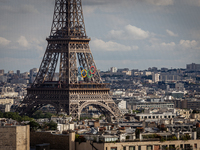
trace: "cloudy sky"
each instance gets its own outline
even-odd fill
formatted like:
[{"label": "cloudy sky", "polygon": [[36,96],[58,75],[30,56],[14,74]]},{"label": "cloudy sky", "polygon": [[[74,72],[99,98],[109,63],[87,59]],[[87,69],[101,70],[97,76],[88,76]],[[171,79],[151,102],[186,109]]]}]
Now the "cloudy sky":
[{"label": "cloudy sky", "polygon": [[[200,63],[200,0],[82,0],[84,17],[85,21],[87,35],[91,38],[90,47],[98,69],[106,71],[113,66],[120,68],[128,67],[130,69],[146,69],[149,67],[185,68],[186,64],[192,63]],[[54,8],[54,0],[0,0],[0,68],[6,71],[11,70],[15,71],[19,69],[22,72],[28,71],[33,68],[39,68],[47,43],[45,39],[49,36]]]}]

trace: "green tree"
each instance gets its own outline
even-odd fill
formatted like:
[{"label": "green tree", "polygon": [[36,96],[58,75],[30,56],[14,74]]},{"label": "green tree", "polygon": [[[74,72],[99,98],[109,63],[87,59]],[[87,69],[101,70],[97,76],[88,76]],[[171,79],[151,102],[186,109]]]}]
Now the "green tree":
[{"label": "green tree", "polygon": [[136,138],[139,138],[140,134],[140,130],[138,129],[136,129],[135,132]]},{"label": "green tree", "polygon": [[10,118],[14,120],[16,120],[20,122],[21,120],[21,116],[16,112],[6,112],[4,113],[3,114],[4,119],[5,118],[9,118],[10,120]]},{"label": "green tree", "polygon": [[132,110],[133,113],[140,113],[140,111],[136,110]]},{"label": "green tree", "polygon": [[21,116],[21,121],[33,121],[34,119],[27,116],[23,116],[22,118]]},{"label": "green tree", "polygon": [[57,123],[56,123],[52,121],[49,122],[51,123],[47,123],[47,125],[49,128],[49,130],[57,130]]},{"label": "green tree", "polygon": [[0,112],[0,118],[4,118],[2,117],[7,118],[9,118],[10,120],[10,118],[19,122],[24,121],[31,121],[34,119],[32,118],[27,117],[29,116],[25,116],[21,117],[17,112],[6,112],[4,113]]},{"label": "green tree", "polygon": [[0,118],[3,118],[3,114],[0,110]]},{"label": "green tree", "polygon": [[75,134],[75,140],[78,141],[79,139],[80,134],[79,136],[79,134]]},{"label": "green tree", "polygon": [[54,114],[48,112],[44,114],[44,118],[49,118],[50,119],[53,115]]},{"label": "green tree", "polygon": [[173,135],[172,140],[177,140],[177,138],[178,137],[174,136]]},{"label": "green tree", "polygon": [[36,119],[45,118],[43,113],[41,113],[43,112],[39,110],[37,111],[33,114],[33,118]]},{"label": "green tree", "polygon": [[40,126],[39,123],[38,123],[34,121],[30,121],[28,124],[30,125],[30,130],[33,131],[37,130]]},{"label": "green tree", "polygon": [[165,140],[162,136],[160,139],[160,142],[165,142]]}]

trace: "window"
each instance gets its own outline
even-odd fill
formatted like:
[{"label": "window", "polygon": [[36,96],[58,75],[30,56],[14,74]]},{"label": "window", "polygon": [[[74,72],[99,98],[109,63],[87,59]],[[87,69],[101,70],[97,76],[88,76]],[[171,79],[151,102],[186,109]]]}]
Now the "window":
[{"label": "window", "polygon": [[167,117],[170,118],[170,116]]},{"label": "window", "polygon": [[157,119],[159,116],[156,116]]},{"label": "window", "polygon": [[166,150],[168,146],[166,145],[162,145],[162,150]]},{"label": "window", "polygon": [[197,148],[197,144],[195,142],[194,147],[195,148]]},{"label": "window", "polygon": [[138,146],[138,150],[141,150],[141,146]]},{"label": "window", "polygon": [[164,118],[167,118],[167,116],[164,116]]},{"label": "window", "polygon": [[117,147],[111,147],[111,150],[117,150]]},{"label": "window", "polygon": [[169,150],[175,150],[175,148],[176,150],[175,145],[169,145]]},{"label": "window", "polygon": [[153,118],[154,120],[155,116],[153,116]]},{"label": "window", "polygon": [[129,146],[129,150],[135,150],[135,146]]},{"label": "window", "polygon": [[183,144],[180,144],[180,148],[182,149],[183,148]]},{"label": "window", "polygon": [[147,119],[147,116],[145,116],[145,119]]},{"label": "window", "polygon": [[154,150],[161,150],[160,147],[160,145],[154,145]]},{"label": "window", "polygon": [[126,146],[122,148],[124,149],[122,150],[126,150]]},{"label": "window", "polygon": [[185,150],[190,150],[191,148],[190,144],[184,144],[184,146]]},{"label": "window", "polygon": [[151,118],[151,116],[147,117],[150,118]]},{"label": "window", "polygon": [[152,150],[152,145],[148,145],[147,148],[147,150]]}]

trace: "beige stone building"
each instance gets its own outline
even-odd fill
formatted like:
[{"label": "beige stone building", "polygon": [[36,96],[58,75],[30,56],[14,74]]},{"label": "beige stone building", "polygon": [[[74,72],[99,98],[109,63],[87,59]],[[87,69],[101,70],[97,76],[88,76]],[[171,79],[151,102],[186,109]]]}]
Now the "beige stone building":
[{"label": "beige stone building", "polygon": [[30,150],[30,129],[29,125],[25,125],[27,126],[0,126],[0,150]]},{"label": "beige stone building", "polygon": [[192,119],[195,119],[200,120],[200,113],[192,113],[191,116]]},{"label": "beige stone building", "polygon": [[15,99],[6,99],[0,98],[0,104],[4,105],[7,104],[11,103],[13,106],[14,100]]},{"label": "beige stone building", "polygon": [[177,112],[180,116],[185,118],[186,119],[190,118],[190,114],[192,110],[181,109],[177,109]]},{"label": "beige stone building", "polygon": [[185,141],[181,140],[167,141],[163,142],[157,141],[143,141],[125,142],[107,143],[98,143],[89,141],[80,143],[76,142],[76,150],[115,150],[162,150],[173,150],[177,149],[182,150],[182,149],[187,150],[200,150],[200,139],[196,140],[191,140]]}]

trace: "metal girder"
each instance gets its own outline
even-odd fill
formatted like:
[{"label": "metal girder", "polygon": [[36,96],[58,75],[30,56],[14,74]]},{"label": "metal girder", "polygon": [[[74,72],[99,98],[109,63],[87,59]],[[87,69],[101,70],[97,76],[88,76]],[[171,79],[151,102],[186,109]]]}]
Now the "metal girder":
[{"label": "metal girder", "polygon": [[51,37],[62,38],[77,37],[86,38],[86,34],[84,20],[82,11],[82,7],[81,0],[56,0],[55,2],[55,6],[53,20],[50,36]]},{"label": "metal girder", "polygon": [[[100,75],[95,63],[90,49],[89,44],[90,39],[86,35],[84,20],[83,16],[81,0],[55,0],[55,4],[52,27],[51,28],[50,36],[46,39],[48,43],[46,50],[37,75],[35,80],[31,87],[27,91],[27,95],[24,99],[22,103],[23,107],[19,108],[18,111],[23,114],[30,114],[47,104],[53,105],[57,111],[62,111],[66,112],[71,115],[75,118],[79,118],[82,110],[85,106],[89,105],[93,105],[104,113],[108,113],[118,117],[121,114],[114,101],[110,98],[109,93],[109,89],[105,88],[105,84],[102,83]],[[80,67],[81,65],[80,72],[84,69],[87,70],[88,76],[85,77],[83,83],[78,83],[78,63]],[[59,65],[59,80],[55,83],[48,81],[53,81],[53,79],[57,65],[58,65],[58,60],[60,60]]]}]

